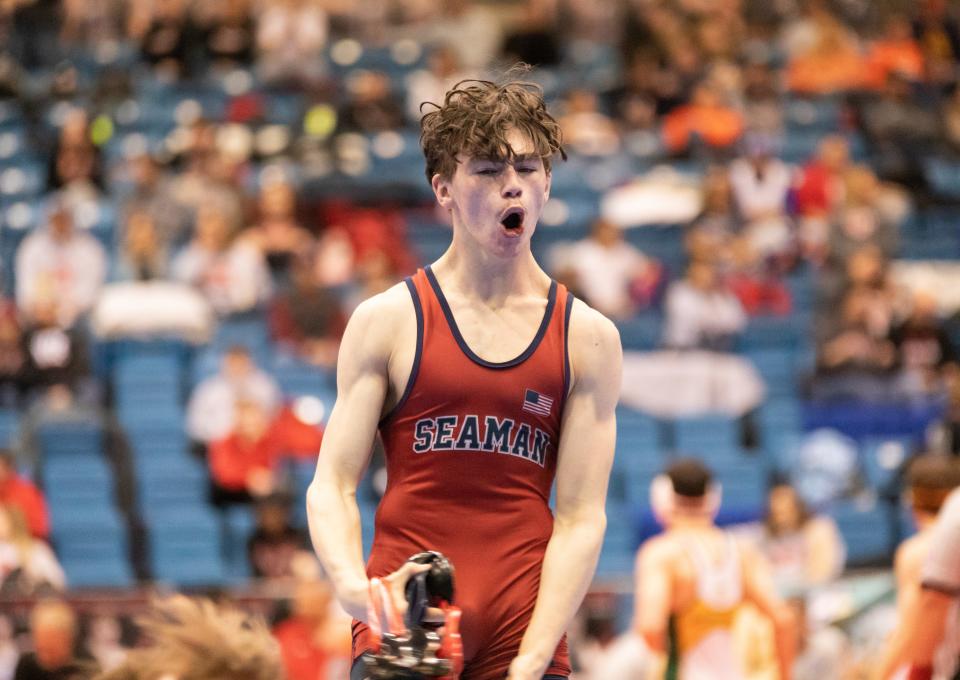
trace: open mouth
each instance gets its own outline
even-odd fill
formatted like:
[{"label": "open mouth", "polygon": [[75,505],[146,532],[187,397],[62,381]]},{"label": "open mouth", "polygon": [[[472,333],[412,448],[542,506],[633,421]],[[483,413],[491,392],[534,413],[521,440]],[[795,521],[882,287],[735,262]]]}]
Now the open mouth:
[{"label": "open mouth", "polygon": [[522,230],[524,214],[521,209],[510,209],[501,220],[501,224],[510,232],[518,232]]}]

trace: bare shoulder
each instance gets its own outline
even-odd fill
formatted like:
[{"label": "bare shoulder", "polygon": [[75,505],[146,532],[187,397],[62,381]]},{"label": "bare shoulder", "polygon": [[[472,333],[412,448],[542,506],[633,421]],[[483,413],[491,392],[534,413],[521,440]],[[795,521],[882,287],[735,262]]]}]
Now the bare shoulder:
[{"label": "bare shoulder", "polygon": [[637,561],[639,565],[646,565],[650,566],[664,563],[671,560],[674,556],[676,552],[674,543],[666,534],[659,534],[648,539],[642,544],[638,552]]},{"label": "bare shoulder", "polygon": [[405,284],[401,282],[384,291],[365,300],[355,309],[348,322],[341,345],[341,360],[345,352],[349,355],[358,353],[367,357],[387,360],[393,352],[396,341],[408,327],[415,327],[416,321],[412,299]]},{"label": "bare shoulder", "polygon": [[923,562],[929,549],[929,532],[924,532],[915,535],[904,541],[897,549],[894,562],[895,570],[898,578],[919,578]]},{"label": "bare shoulder", "polygon": [[612,321],[580,300],[575,299],[571,313],[568,341],[574,382],[583,379],[608,382],[615,379],[619,385],[622,360],[622,350],[619,333]]}]

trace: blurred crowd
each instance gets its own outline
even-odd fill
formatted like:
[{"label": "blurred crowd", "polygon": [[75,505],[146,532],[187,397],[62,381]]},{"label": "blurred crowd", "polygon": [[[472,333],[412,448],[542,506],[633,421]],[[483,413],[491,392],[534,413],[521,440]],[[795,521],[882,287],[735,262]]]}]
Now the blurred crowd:
[{"label": "blurred crowd", "polygon": [[[957,308],[945,287],[907,287],[893,274],[906,231],[946,199],[930,163],[951,167],[960,155],[960,16],[946,0],[619,0],[485,0],[274,0],[7,0],[0,3],[0,404],[20,417],[18,446],[0,455],[0,592],[26,597],[62,591],[69,585],[53,549],[33,434],[51,413],[94,413],[108,428],[107,453],[120,480],[131,473],[111,388],[99,366],[104,344],[126,338],[175,337],[202,349],[230,321],[261,321],[269,331],[269,351],[331,376],[346,318],[360,301],[389,287],[431,256],[429,242],[447,236],[423,178],[415,141],[422,102],[437,101],[459,79],[486,76],[518,61],[531,64],[562,126],[572,162],[555,166],[554,198],[534,243],[553,276],[626,329],[649,323],[654,337],[627,349],[657,350],[634,365],[641,375],[698,353],[711,376],[756,319],[801,319],[812,353],[796,384],[804,399],[872,402],[940,400],[945,406],[935,442],[945,450],[960,450],[960,373],[953,333]],[[316,678],[325,658],[336,678],[347,655],[342,626],[321,583],[282,470],[289,461],[308,462],[318,449],[323,427],[294,407],[269,370],[270,358],[238,342],[216,352],[217,369],[185,394],[184,424],[193,453],[209,470],[209,501],[216,507],[255,506],[256,522],[248,541],[250,574],[294,590],[274,617],[290,679]],[[81,657],[116,665],[137,634],[127,621],[94,614],[80,622],[69,606],[55,602],[37,606],[29,624],[0,616],[0,679],[52,677]],[[810,512],[789,484],[771,489],[767,517],[751,534],[775,564],[784,593],[831,581],[844,570],[844,546],[833,521]],[[589,678],[588,660],[610,653],[619,625],[608,598],[588,599],[579,657]],[[731,412],[748,416],[763,399],[743,372],[733,371],[716,398],[749,391]],[[839,660],[850,643],[818,628],[804,642]],[[841,668],[810,661],[806,677],[844,677]],[[378,161],[410,161],[387,179]],[[800,300],[796,281],[809,282],[812,297]],[[688,404],[655,404],[675,416]],[[647,247],[666,234],[672,249]],[[363,53],[384,55],[354,67]],[[934,256],[960,260],[959,249]]]}]

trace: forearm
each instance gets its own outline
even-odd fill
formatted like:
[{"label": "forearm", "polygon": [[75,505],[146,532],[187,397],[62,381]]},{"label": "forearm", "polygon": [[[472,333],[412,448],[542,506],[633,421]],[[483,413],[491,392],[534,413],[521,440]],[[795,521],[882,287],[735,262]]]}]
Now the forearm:
[{"label": "forearm", "polygon": [[367,597],[368,583],[362,553],[360,514],[355,492],[346,492],[333,485],[314,480],[307,492],[307,515],[312,543],[338,600],[348,614],[357,619],[365,621],[367,617]]},{"label": "forearm", "polygon": [[542,666],[538,679],[546,670],[561,638],[580,605],[593,577],[602,543],[606,521],[604,514],[566,521],[557,520],[545,554],[537,600],[530,623],[523,637],[518,655],[533,658]]},{"label": "forearm", "polygon": [[801,625],[788,614],[784,613],[784,617],[775,623],[775,646],[780,680],[791,680],[793,671],[793,667],[796,651],[796,638],[795,625]]}]

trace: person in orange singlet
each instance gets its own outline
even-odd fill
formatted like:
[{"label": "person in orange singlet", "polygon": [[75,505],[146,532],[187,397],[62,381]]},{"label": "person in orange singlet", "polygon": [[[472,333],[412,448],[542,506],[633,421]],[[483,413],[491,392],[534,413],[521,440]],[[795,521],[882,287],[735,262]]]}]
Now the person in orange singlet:
[{"label": "person in orange singlet", "polygon": [[[410,555],[427,550],[441,551],[456,568],[456,605],[462,609],[463,680],[536,680],[569,677],[570,667],[564,633],[591,582],[605,530],[605,498],[615,439],[615,410],[621,377],[621,347],[615,325],[549,278],[532,256],[530,241],[550,192],[552,157],[563,154],[560,127],[546,109],[539,87],[521,82],[462,81],[423,116],[421,142],[426,160],[426,173],[438,203],[453,223],[452,245],[435,263],[357,307],[345,330],[338,365],[338,396],[327,426],[314,479],[306,496],[313,544],[342,606],[354,617],[354,679],[364,678],[363,655],[376,651],[367,625],[370,579],[383,579],[401,609],[406,580],[428,567],[405,562]],[[364,566],[356,491],[378,431],[385,449],[388,484],[376,515],[372,554]],[[548,505],[555,481],[555,512]]]}]

